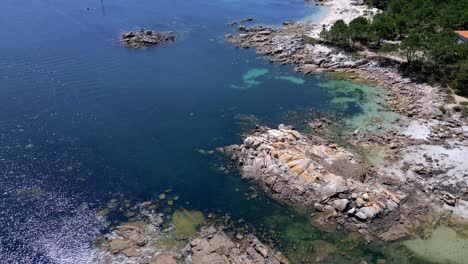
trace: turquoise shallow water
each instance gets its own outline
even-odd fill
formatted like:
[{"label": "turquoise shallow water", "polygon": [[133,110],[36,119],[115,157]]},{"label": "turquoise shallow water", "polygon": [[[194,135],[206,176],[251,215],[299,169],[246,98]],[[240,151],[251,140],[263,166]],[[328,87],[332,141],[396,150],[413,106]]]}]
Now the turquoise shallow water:
[{"label": "turquoise shallow water", "polygon": [[[273,126],[283,123],[293,123],[299,128],[305,119],[320,116],[330,116],[346,124],[346,120],[362,116],[368,105],[375,114],[375,105],[366,103],[374,96],[353,86],[350,93],[342,90],[348,83],[336,84],[323,75],[305,76],[294,73],[292,68],[270,64],[250,50],[236,50],[222,36],[234,30],[226,23],[252,15],[256,23],[277,25],[284,20],[299,19],[319,12],[313,5],[298,0],[228,1],[104,0],[62,1],[4,0],[1,4],[0,28],[4,34],[0,42],[0,224],[0,263],[84,263],[92,247],[90,242],[103,231],[101,224],[95,221],[94,212],[104,206],[119,192],[135,202],[152,199],[170,187],[180,198],[174,206],[209,212],[229,213],[233,219],[243,219],[258,230],[258,236],[271,240],[294,259],[314,258],[314,248],[336,248],[344,253],[335,259],[344,263],[361,258],[374,262],[385,254],[381,245],[359,244],[359,250],[344,242],[346,235],[326,234],[313,227],[308,217],[293,212],[259,194],[251,200],[252,188],[235,174],[221,174],[212,155],[201,155],[199,149],[207,150],[240,142],[240,134],[257,123]],[[118,43],[119,33],[140,27],[177,32],[177,41],[172,44],[141,50],[129,50]]]}]

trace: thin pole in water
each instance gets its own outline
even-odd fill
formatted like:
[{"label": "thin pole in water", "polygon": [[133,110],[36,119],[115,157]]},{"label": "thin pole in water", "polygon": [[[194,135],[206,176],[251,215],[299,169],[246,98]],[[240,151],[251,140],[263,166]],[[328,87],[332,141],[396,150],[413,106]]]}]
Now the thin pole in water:
[{"label": "thin pole in water", "polygon": [[103,0],[99,0],[101,1],[102,11],[102,15],[105,16],[105,15],[104,1]]}]

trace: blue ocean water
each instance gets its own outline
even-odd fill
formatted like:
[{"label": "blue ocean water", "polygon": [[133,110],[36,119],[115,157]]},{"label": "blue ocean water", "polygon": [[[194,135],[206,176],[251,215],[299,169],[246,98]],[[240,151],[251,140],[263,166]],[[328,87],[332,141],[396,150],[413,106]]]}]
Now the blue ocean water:
[{"label": "blue ocean water", "polygon": [[[257,199],[245,199],[250,186],[239,179],[238,175],[225,175],[218,171],[212,155],[201,155],[199,149],[208,150],[240,142],[242,133],[256,123],[275,126],[281,123],[292,123],[299,126],[303,120],[333,111],[332,96],[321,84],[327,81],[327,76],[305,76],[294,73],[292,67],[270,64],[252,50],[236,49],[222,37],[235,31],[228,22],[252,16],[255,24],[279,25],[284,20],[296,20],[323,12],[312,3],[296,0],[200,0],[196,1],[164,0],[90,0],[74,1],[52,0],[3,0],[0,4],[2,14],[0,18],[0,123],[0,258],[3,263],[84,263],[92,240],[100,233],[100,224],[95,222],[92,209],[103,207],[117,192],[138,201],[150,200],[169,187],[180,197],[180,205],[205,212],[229,213],[236,219],[244,219],[250,224],[276,230],[286,252],[293,252],[299,242],[320,239],[337,240],[333,236],[324,234],[308,224],[308,218],[298,215],[259,194]],[[141,50],[128,49],[119,43],[119,33],[139,28],[176,32],[177,39],[174,43]],[[354,254],[375,259],[380,253],[376,250],[366,248]],[[360,110],[352,108],[352,115]],[[303,251],[309,250],[305,244]]]}]

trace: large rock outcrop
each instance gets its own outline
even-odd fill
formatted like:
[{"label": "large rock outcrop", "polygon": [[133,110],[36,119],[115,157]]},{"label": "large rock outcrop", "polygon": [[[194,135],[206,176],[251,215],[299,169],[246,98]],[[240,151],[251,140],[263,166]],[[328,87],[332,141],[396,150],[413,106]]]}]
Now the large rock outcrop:
[{"label": "large rock outcrop", "polygon": [[398,209],[400,200],[404,195],[395,195],[378,183],[374,176],[353,153],[337,145],[316,137],[306,136],[284,125],[280,125],[278,129],[259,128],[252,134],[246,137],[242,145],[233,147],[233,157],[237,162],[242,178],[255,180],[270,196],[279,201],[293,206],[320,211],[326,211],[338,217],[357,224],[370,221],[380,215],[384,215]]}]

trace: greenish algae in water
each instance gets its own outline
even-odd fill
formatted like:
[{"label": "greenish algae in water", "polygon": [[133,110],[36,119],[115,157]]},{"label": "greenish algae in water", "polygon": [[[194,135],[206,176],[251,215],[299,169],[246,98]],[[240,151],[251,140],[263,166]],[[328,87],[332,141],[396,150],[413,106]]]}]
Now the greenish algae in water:
[{"label": "greenish algae in water", "polygon": [[175,237],[178,239],[187,239],[197,234],[197,229],[203,224],[204,220],[203,214],[198,211],[189,211],[184,209],[182,210],[178,210],[173,213],[172,218],[172,222],[175,228]]},{"label": "greenish algae in water", "polygon": [[301,85],[305,83],[305,80],[301,78],[290,76],[276,76],[275,79],[283,80],[288,81],[294,84]]},{"label": "greenish algae in water", "polygon": [[261,84],[262,83],[256,79],[258,78],[269,73],[269,70],[264,68],[253,68],[243,75],[242,80],[243,80],[243,84],[239,86],[237,85],[231,85],[231,88],[236,89],[242,90],[246,90],[251,88],[254,86]]},{"label": "greenish algae in water", "polygon": [[447,263],[460,264],[468,262],[468,239],[459,237],[453,229],[443,226],[441,226],[434,230],[431,236],[427,239],[419,238],[402,242],[402,243],[416,255],[428,263]]},{"label": "greenish algae in water", "polygon": [[[343,263],[358,263],[362,258],[370,263],[374,263],[378,258],[382,256],[377,253],[372,252],[368,249],[369,245],[361,236],[358,236],[336,232],[324,232],[319,230],[311,224],[312,219],[297,215],[293,217],[287,214],[278,214],[275,212],[265,220],[265,227],[269,230],[274,230],[275,232],[270,233],[274,240],[278,242],[278,247],[288,258],[293,263],[335,263],[339,264]],[[269,238],[262,237],[266,242]]]},{"label": "greenish algae in water", "polygon": [[344,122],[346,127],[350,129],[355,129],[371,131],[376,131],[380,129],[399,129],[399,121],[406,119],[397,113],[384,109],[389,106],[386,101],[387,97],[384,90],[380,87],[364,84],[355,83],[344,80],[332,80],[321,84],[333,98],[330,102],[337,111],[345,113]]}]

